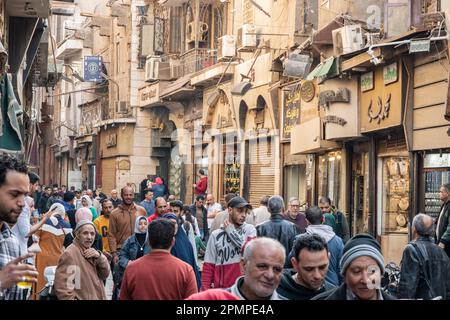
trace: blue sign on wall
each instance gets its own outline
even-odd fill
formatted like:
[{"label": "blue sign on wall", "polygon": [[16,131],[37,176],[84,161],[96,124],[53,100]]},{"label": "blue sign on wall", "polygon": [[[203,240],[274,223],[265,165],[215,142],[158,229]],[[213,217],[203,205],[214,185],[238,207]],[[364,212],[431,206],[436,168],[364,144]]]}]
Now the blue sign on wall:
[{"label": "blue sign on wall", "polygon": [[95,82],[99,82],[104,80],[102,76],[101,77],[102,67],[102,57],[100,56],[85,56],[84,59],[84,80],[87,81]]}]

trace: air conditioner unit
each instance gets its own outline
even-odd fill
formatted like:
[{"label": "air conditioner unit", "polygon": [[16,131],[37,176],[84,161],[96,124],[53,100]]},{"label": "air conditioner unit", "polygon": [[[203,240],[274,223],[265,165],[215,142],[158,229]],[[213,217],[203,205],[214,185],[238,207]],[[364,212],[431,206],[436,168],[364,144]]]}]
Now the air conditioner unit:
[{"label": "air conditioner unit", "polygon": [[237,43],[237,47],[239,52],[250,52],[255,50],[257,46],[257,35],[255,34],[256,30],[255,26],[252,24],[245,24],[240,28],[238,30]]},{"label": "air conditioner unit", "polygon": [[170,80],[170,62],[163,62],[164,59],[160,56],[148,56],[146,61],[145,70],[145,82],[151,82],[159,80]]},{"label": "air conditioner unit", "polygon": [[171,60],[170,63],[170,77],[171,79],[175,79],[179,78],[183,76],[183,66],[180,60]]},{"label": "air conditioner unit", "polygon": [[217,58],[219,61],[224,60],[228,60],[234,57],[236,53],[236,44],[235,37],[232,35],[226,35],[220,38],[219,38],[217,54]]},{"label": "air conditioner unit", "polygon": [[158,56],[149,56],[146,61],[145,68],[145,81],[149,82],[158,80],[158,73],[159,65],[162,59]]},{"label": "air conditioner unit", "polygon": [[127,114],[129,110],[128,105],[129,104],[125,101],[115,101],[115,107],[116,113],[121,114]]},{"label": "air conditioner unit", "polygon": [[364,45],[363,40],[361,25],[348,25],[341,28],[332,31],[333,44],[334,48],[334,53],[336,56],[353,52],[362,49]]},{"label": "air conditioner unit", "polygon": [[186,42],[189,43],[195,42],[195,22],[191,22],[187,24],[186,33]]}]

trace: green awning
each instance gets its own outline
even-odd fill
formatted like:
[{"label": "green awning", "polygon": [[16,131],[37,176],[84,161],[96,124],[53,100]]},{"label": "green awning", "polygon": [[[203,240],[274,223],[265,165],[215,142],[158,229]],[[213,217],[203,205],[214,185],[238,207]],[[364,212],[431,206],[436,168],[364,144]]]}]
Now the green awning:
[{"label": "green awning", "polygon": [[338,71],[337,60],[335,57],[331,57],[326,60],[322,62],[311,72],[310,72],[306,78],[306,80],[312,80],[315,78],[317,78],[319,84],[326,80],[327,78],[331,78],[338,75]]}]

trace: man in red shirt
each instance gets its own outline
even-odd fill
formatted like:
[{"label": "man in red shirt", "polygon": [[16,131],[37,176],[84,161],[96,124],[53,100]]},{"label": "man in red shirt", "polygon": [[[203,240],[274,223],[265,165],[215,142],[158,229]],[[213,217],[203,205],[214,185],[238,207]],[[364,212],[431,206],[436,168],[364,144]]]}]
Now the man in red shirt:
[{"label": "man in red shirt", "polygon": [[163,216],[164,214],[169,212],[171,210],[169,209],[166,200],[162,197],[158,197],[155,202],[155,213],[148,218],[148,222],[149,224],[153,221]]},{"label": "man in red shirt", "polygon": [[161,218],[150,223],[148,230],[148,236],[150,245],[152,249],[151,252],[136,260],[130,262],[125,271],[120,293],[120,300],[180,300],[185,299],[191,295],[198,292],[195,275],[192,266],[173,256],[170,252],[175,240],[175,226],[169,219]]},{"label": "man in red shirt", "polygon": [[198,171],[199,177],[200,175],[200,180],[195,184],[193,186],[195,189],[194,193],[197,197],[197,195],[201,195],[205,196],[208,185],[208,178],[206,177],[203,169],[201,169]]}]

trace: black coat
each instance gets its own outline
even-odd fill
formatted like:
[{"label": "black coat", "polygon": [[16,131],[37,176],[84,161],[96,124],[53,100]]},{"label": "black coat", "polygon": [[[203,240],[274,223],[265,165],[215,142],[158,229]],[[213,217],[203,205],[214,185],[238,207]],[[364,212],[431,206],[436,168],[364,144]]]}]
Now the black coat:
[{"label": "black coat", "polygon": [[272,214],[270,220],[262,223],[256,226],[257,234],[258,237],[268,237],[279,241],[285,248],[286,252],[285,267],[288,267],[292,264],[288,260],[288,256],[293,246],[295,236],[297,235],[297,228],[295,224],[282,218],[281,214]]},{"label": "black coat", "polygon": [[[312,300],[347,300],[347,290],[346,285],[344,282],[341,286],[335,289],[330,290],[320,294],[311,299]],[[384,300],[396,300],[396,298],[392,296],[381,290],[381,293]]]},{"label": "black coat", "polygon": [[[450,258],[450,201],[448,201],[441,207],[441,211],[443,207],[445,209],[444,210],[442,214],[436,220],[436,242],[438,245],[441,241],[445,246],[444,250]],[[439,222],[439,231],[437,228],[438,220]]]},{"label": "black coat", "polygon": [[309,300],[319,294],[330,290],[335,289],[335,286],[325,280],[322,287],[318,290],[314,290],[303,286],[299,284],[291,277],[297,273],[294,269],[284,269],[281,280],[279,285],[277,289],[277,292],[280,298],[288,300]]},{"label": "black coat", "polygon": [[401,268],[400,280],[397,293],[398,298],[415,299],[430,299],[437,296],[442,296],[443,299],[450,299],[450,260],[442,249],[435,244],[430,238],[421,237],[407,245],[403,253]]}]

